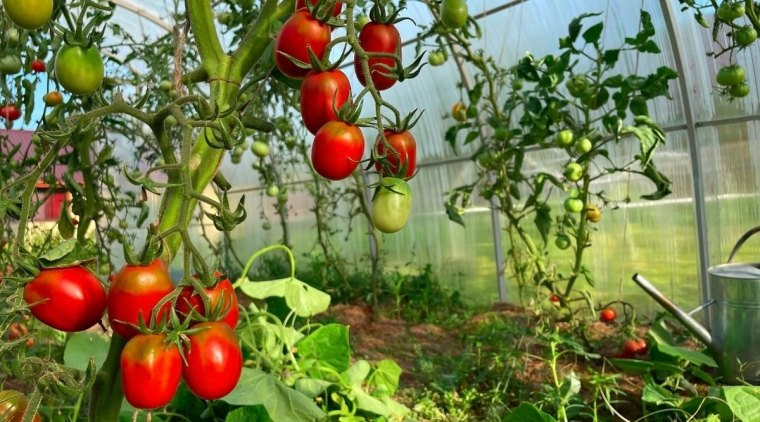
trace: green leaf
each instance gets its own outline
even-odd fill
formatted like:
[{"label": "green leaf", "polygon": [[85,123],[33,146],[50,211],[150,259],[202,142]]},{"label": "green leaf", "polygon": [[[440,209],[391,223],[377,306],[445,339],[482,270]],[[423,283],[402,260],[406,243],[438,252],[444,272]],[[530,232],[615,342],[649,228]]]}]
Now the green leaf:
[{"label": "green leaf", "polygon": [[655,41],[651,40],[649,40],[644,43],[638,46],[637,49],[638,51],[648,53],[657,54],[661,53],[661,50]]},{"label": "green leaf", "polygon": [[522,403],[518,407],[513,409],[512,411],[506,418],[502,419],[502,422],[556,422],[556,419],[549,415],[539,410],[532,404],[526,403]]},{"label": "green leaf", "polygon": [[283,297],[288,307],[300,317],[308,318],[323,312],[328,309],[330,302],[330,296],[327,294],[308,285],[294,278],[286,278],[278,280],[258,282],[246,280],[240,288],[242,292],[252,298],[261,300],[273,297]]},{"label": "green leaf", "polygon": [[544,205],[543,206],[537,207],[534,219],[534,222],[542,238],[542,242],[546,243],[552,227],[551,207]]},{"label": "green leaf", "polygon": [[644,169],[644,175],[652,181],[655,185],[657,190],[651,194],[641,196],[642,199],[653,200],[658,200],[668,195],[672,192],[670,188],[671,182],[667,177],[656,169],[654,163],[650,162]]},{"label": "green leaf", "polygon": [[389,417],[392,416],[392,410],[382,401],[372,396],[358,387],[354,387],[350,395],[352,400],[358,408],[366,412],[372,413],[381,416]]},{"label": "green leaf", "polygon": [[48,262],[52,262],[56,261],[72,252],[75,248],[77,244],[77,239],[67,239],[49,250],[45,254],[40,257],[40,259]]},{"label": "green leaf", "polygon": [[346,383],[355,387],[361,387],[364,382],[370,374],[372,368],[371,367],[370,363],[365,360],[359,360],[341,374],[341,376]]},{"label": "green leaf", "polygon": [[299,359],[314,359],[340,372],[342,372],[349,368],[350,364],[351,354],[349,339],[348,327],[340,324],[328,324],[316,330],[298,342],[297,344]]},{"label": "green leaf", "polygon": [[77,332],[70,335],[66,344],[64,352],[64,364],[69,367],[81,370],[85,370],[87,367],[91,358],[94,358],[96,367],[100,368],[105,360],[108,352],[109,344],[108,339],[101,335],[90,332]]},{"label": "green leaf", "polygon": [[294,387],[299,392],[312,399],[323,394],[329,386],[334,384],[327,381],[318,379],[306,378],[302,378],[297,380]]},{"label": "green leaf", "polygon": [[233,405],[242,406],[262,405],[266,410],[272,421],[291,421],[295,422],[306,421],[321,421],[327,416],[310,398],[299,392],[290,388],[272,375],[256,369],[248,368],[243,368],[242,375],[235,389],[221,400]]},{"label": "green leaf", "polygon": [[271,422],[272,420],[263,406],[259,405],[255,406],[249,406],[236,409],[227,414],[224,422]]},{"label": "green leaf", "polygon": [[603,55],[603,62],[610,68],[614,67],[619,59],[620,53],[620,49],[611,49],[605,51]]},{"label": "green leaf", "polygon": [[462,215],[459,211],[459,207],[449,203],[445,204],[447,216],[449,220],[460,225],[464,227],[465,223]]},{"label": "green leaf", "polygon": [[572,20],[568,27],[568,31],[569,35],[568,37],[571,42],[575,42],[580,34],[582,27],[582,21],[587,18],[601,15],[601,13],[584,13],[577,17]]},{"label": "green leaf", "polygon": [[736,417],[743,422],[755,422],[760,420],[760,387],[736,386],[724,386],[723,391],[726,401]]},{"label": "green leaf", "polygon": [[643,374],[648,373],[652,371],[669,375],[676,374],[681,374],[685,371],[681,367],[664,362],[654,361],[647,361],[631,359],[610,359],[610,362],[616,367],[624,371]]},{"label": "green leaf", "polygon": [[403,372],[400,366],[394,361],[390,359],[384,359],[376,364],[376,368],[371,374],[367,383],[369,387],[373,389],[377,397],[379,391],[385,395],[391,396],[395,394],[398,388],[401,374]]},{"label": "green leaf", "polygon": [[682,347],[665,344],[657,344],[655,347],[663,354],[698,365],[705,365],[716,369],[718,366],[714,359],[703,352],[691,350]]},{"label": "green leaf", "polygon": [[603,31],[604,25],[602,22],[600,22],[585,31],[582,36],[587,43],[594,44],[598,43],[599,40]]},{"label": "green leaf", "polygon": [[663,387],[648,381],[645,384],[641,398],[643,402],[658,405],[666,404],[672,407],[679,407],[682,402],[679,396],[672,393]]}]

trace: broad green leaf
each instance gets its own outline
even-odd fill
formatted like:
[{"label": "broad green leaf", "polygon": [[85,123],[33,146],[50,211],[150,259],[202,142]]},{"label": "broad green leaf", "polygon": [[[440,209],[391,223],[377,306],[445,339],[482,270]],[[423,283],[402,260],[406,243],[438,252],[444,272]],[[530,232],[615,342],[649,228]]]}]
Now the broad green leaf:
[{"label": "broad green leaf", "polygon": [[306,378],[302,378],[297,380],[294,387],[298,391],[308,397],[313,398],[323,394],[329,386],[334,385],[327,381],[322,380],[318,379]]},{"label": "broad green leaf", "polygon": [[449,220],[460,225],[464,227],[465,223],[461,213],[460,214],[459,207],[451,204],[446,204],[446,212]]},{"label": "broad green leaf", "polygon": [[359,387],[354,387],[350,395],[356,406],[363,411],[372,413],[381,416],[389,417],[392,416],[392,411],[384,402],[370,395]]},{"label": "broad green leaf", "polygon": [[81,370],[85,370],[89,363],[90,358],[94,358],[96,367],[100,368],[105,360],[108,352],[109,344],[107,338],[99,334],[88,332],[77,332],[70,335],[66,344],[64,352],[64,364],[69,367]]},{"label": "broad green leaf", "polygon": [[596,44],[600,38],[604,28],[604,24],[600,22],[585,31],[582,36],[584,40],[588,43],[592,44]]},{"label": "broad green leaf", "polygon": [[370,374],[372,368],[370,364],[365,360],[360,360],[356,362],[349,368],[341,374],[342,377],[345,382],[355,387],[361,387],[361,386]]},{"label": "broad green leaf", "polygon": [[392,396],[397,391],[402,371],[401,367],[394,361],[390,359],[384,359],[376,364],[376,368],[369,377],[368,386],[374,390],[373,393],[377,397],[381,391],[385,395]]},{"label": "broad green leaf", "polygon": [[657,344],[656,346],[659,351],[664,354],[681,360],[685,360],[691,363],[708,366],[716,369],[718,366],[714,359],[703,352],[695,351],[680,347],[667,344]]},{"label": "broad green leaf", "polygon": [[233,405],[242,406],[262,405],[273,421],[291,421],[295,422],[306,421],[321,421],[327,416],[310,398],[299,392],[288,387],[272,375],[256,369],[248,368],[243,368],[243,373],[235,389],[221,400]]},{"label": "broad green leaf", "polygon": [[64,241],[47,251],[44,255],[40,257],[41,260],[49,262],[53,262],[63,257],[68,254],[74,250],[77,244],[77,239],[69,239]]},{"label": "broad green leaf", "polygon": [[516,408],[512,409],[512,412],[507,417],[502,420],[502,422],[556,422],[556,419],[538,409],[533,405],[528,403],[523,403]]},{"label": "broad green leaf", "polygon": [[263,406],[259,405],[255,406],[248,406],[236,409],[227,414],[224,422],[272,422],[272,420]]},{"label": "broad green leaf", "polygon": [[329,295],[308,285],[294,278],[285,278],[277,280],[258,282],[246,280],[240,288],[243,293],[255,299],[266,299],[272,297],[280,297],[284,298],[288,307],[301,317],[308,318],[325,311],[329,307],[330,301]]},{"label": "broad green leaf", "polygon": [[663,387],[653,383],[646,382],[643,390],[641,398],[643,402],[657,405],[666,404],[672,407],[679,407],[682,401],[679,396],[672,393]]},{"label": "broad green leaf", "polygon": [[536,208],[536,214],[535,212],[534,222],[541,236],[543,242],[546,243],[552,227],[553,222],[551,215],[551,207],[545,205]]},{"label": "broad green leaf", "polygon": [[723,391],[727,403],[737,418],[743,422],[755,422],[760,421],[760,387],[738,386],[724,386]]},{"label": "broad green leaf", "polygon": [[348,327],[340,324],[328,324],[316,330],[298,342],[297,344],[299,359],[314,359],[337,370],[341,373],[350,367],[351,351],[349,340]]}]

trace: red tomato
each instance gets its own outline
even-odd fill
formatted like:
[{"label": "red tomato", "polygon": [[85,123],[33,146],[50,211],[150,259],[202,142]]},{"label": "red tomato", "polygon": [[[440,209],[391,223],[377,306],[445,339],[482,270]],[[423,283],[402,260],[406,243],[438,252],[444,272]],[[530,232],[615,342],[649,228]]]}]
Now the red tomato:
[{"label": "red tomato", "polygon": [[197,396],[203,399],[210,400],[218,399],[227,395],[234,389],[241,375],[243,359],[242,352],[232,329],[222,322],[205,322],[193,326],[200,331],[189,335],[189,349],[186,355],[186,364],[183,368],[182,375],[189,389]]},{"label": "red tomato", "polygon": [[31,70],[36,73],[45,72],[46,68],[46,66],[45,62],[39,59],[35,59],[37,60],[32,61],[30,65]]},{"label": "red tomato", "polygon": [[621,352],[621,356],[625,358],[630,358],[635,356],[644,354],[647,352],[648,346],[644,339],[628,339],[624,342],[622,354]]},{"label": "red tomato", "polygon": [[343,71],[335,70],[322,72],[312,71],[308,73],[301,84],[300,97],[301,115],[309,132],[315,134],[327,121],[338,120],[335,111],[340,109],[347,101],[351,93],[350,83]]},{"label": "red tomato", "polygon": [[[414,174],[416,166],[416,141],[409,131],[400,132],[395,132],[386,130],[385,133],[386,138],[392,149],[386,152],[386,145],[382,138],[378,137],[376,144],[376,150],[377,154],[386,158],[390,165],[384,169],[380,162],[376,163],[376,169],[384,176],[391,176],[409,178]],[[404,168],[406,173],[399,174]]]},{"label": "red tomato", "polygon": [[[333,8],[333,12],[332,17],[338,17],[341,13],[344,4],[337,0]],[[306,4],[306,0],[297,0],[295,10],[298,11],[304,9],[308,10]],[[310,2],[312,6],[316,5],[319,0],[311,0]]]},{"label": "red tomato", "polygon": [[134,407],[141,409],[153,409],[165,406],[172,400],[178,388],[182,371],[182,359],[178,347],[172,343],[166,343],[166,334],[151,334],[147,335],[139,334],[129,340],[122,351],[121,356],[122,385],[125,399]]},{"label": "red tomato", "polygon": [[[191,309],[193,309],[202,316],[217,315],[223,312],[227,312],[225,316],[219,320],[225,323],[234,330],[237,325],[239,317],[238,300],[233,287],[229,279],[224,279],[212,287],[204,289],[209,301],[210,313],[203,308],[203,301],[201,295],[191,286],[184,287],[180,293],[176,303],[176,310],[179,316],[185,318],[191,314]],[[221,275],[217,272],[215,276]]]},{"label": "red tomato", "polygon": [[310,63],[309,47],[321,61],[325,53],[326,48],[331,40],[331,29],[328,25],[317,20],[307,11],[302,10],[295,13],[287,20],[281,29],[275,41],[275,63],[280,71],[285,75],[292,78],[302,78],[308,73],[310,69],[303,69],[294,64],[288,56],[292,57],[306,63]]},{"label": "red tomato", "polygon": [[550,297],[550,301],[554,303],[560,303],[560,300],[558,296],[557,295],[553,295]]},{"label": "red tomato", "polygon": [[[165,263],[158,258],[147,266],[127,265],[114,277],[108,292],[108,306],[109,320],[114,331],[123,337],[128,339],[140,333],[132,325],[138,326],[140,314],[146,326],[150,324],[153,308],[167,295],[173,291],[174,287],[172,283]],[[172,303],[167,302],[159,311],[156,320],[161,321],[169,312]]]},{"label": "red tomato", "polygon": [[[21,392],[13,390],[0,391],[0,421],[5,422],[22,422],[24,413],[28,407],[29,401]],[[40,416],[36,413],[31,421],[35,422],[41,422]]]},{"label": "red tomato", "polygon": [[603,322],[611,322],[615,320],[617,315],[614,309],[608,307],[601,311],[600,316],[600,320]]},{"label": "red tomato", "polygon": [[7,104],[0,107],[0,117],[1,117],[9,121],[14,121],[19,119],[22,115],[21,111],[17,105],[13,104]]},{"label": "red tomato", "polygon": [[24,300],[30,307],[31,313],[38,319],[47,325],[61,331],[71,332],[82,331],[98,323],[102,317],[106,307],[106,295],[105,290],[98,278],[85,268],[80,266],[50,269],[42,269],[34,279],[24,287]]},{"label": "red tomato", "polygon": [[325,178],[332,180],[342,180],[351,175],[358,165],[364,152],[364,138],[360,127],[340,121],[330,121],[321,127],[315,137],[312,147],[312,164],[316,172]]},{"label": "red tomato", "polygon": [[[373,22],[369,22],[364,26],[360,32],[359,39],[360,46],[368,53],[378,53],[395,54],[401,57],[401,40],[399,32],[393,24],[384,24]],[[370,57],[368,61],[372,81],[377,90],[384,90],[389,88],[395,84],[397,80],[392,77],[387,76],[389,71],[383,66],[387,66],[392,69],[396,69],[396,63],[393,58],[385,57]],[[367,86],[365,75],[358,56],[354,57],[354,65],[357,77],[360,82],[363,86]]]}]

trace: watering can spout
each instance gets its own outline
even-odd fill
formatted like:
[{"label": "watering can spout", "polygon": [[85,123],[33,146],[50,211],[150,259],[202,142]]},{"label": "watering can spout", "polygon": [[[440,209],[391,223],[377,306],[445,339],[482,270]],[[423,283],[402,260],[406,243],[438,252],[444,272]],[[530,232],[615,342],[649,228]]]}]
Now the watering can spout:
[{"label": "watering can spout", "polygon": [[707,346],[712,347],[712,337],[708,330],[687,313],[681,309],[665,296],[645,278],[639,274],[635,274],[632,279],[647,293],[664,308],[683,324],[702,342]]}]

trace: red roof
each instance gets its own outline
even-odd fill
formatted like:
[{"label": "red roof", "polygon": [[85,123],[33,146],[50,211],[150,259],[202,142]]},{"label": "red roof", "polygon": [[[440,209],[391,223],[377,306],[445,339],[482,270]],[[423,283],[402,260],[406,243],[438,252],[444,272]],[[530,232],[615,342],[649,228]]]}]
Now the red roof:
[{"label": "red roof", "polygon": [[[35,132],[24,130],[8,130],[0,129],[0,138],[7,137],[9,142],[0,142],[0,149],[5,153],[7,153],[18,144],[22,146],[14,156],[14,159],[19,161],[23,160],[26,154],[32,154],[32,144],[31,139]],[[60,180],[63,176],[66,170],[66,165],[60,164],[54,164],[54,171],[56,179]],[[78,182],[82,182],[81,174],[78,172],[74,174],[74,179]],[[48,188],[43,184],[37,186],[40,188]]]}]

